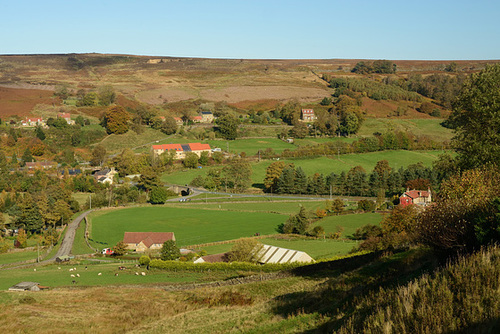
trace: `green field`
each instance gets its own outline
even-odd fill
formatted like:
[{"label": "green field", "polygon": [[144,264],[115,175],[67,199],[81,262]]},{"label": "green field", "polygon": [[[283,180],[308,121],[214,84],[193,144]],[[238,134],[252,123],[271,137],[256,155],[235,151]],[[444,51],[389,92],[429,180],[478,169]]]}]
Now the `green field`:
[{"label": "green field", "polygon": [[91,244],[97,249],[113,246],[119,241],[123,239],[124,232],[144,232],[148,231],[159,232],[174,232],[179,246],[229,240],[251,236],[258,232],[264,235],[276,233],[276,227],[285,221],[287,217],[281,214],[236,212],[230,211],[208,210],[189,208],[176,208],[164,206],[160,207],[147,207],[129,208],[91,213]]},{"label": "green field", "polygon": [[445,128],[440,124],[445,119],[432,118],[434,119],[395,119],[373,118],[367,118],[363,123],[358,133],[358,136],[371,136],[375,132],[383,133],[392,129],[406,132],[410,132],[418,136],[425,135],[434,140],[439,141],[448,141],[452,138],[453,134],[452,130]]},{"label": "green field", "polygon": [[139,135],[133,131],[129,131],[126,133],[121,135],[117,135],[113,134],[106,137],[99,143],[106,148],[108,153],[117,153],[121,152],[124,148],[133,148],[138,147],[142,145],[146,145],[145,148],[148,153],[151,149],[151,145],[155,143],[158,140],[163,140],[167,138],[167,135],[164,134],[157,130],[154,130],[150,128],[144,128],[144,132]]},{"label": "green field", "polygon": [[[443,153],[443,151],[414,151],[398,150],[396,151],[386,151],[340,155],[339,159],[336,157],[321,157],[310,159],[290,159],[280,160],[288,163],[292,163],[297,167],[301,166],[307,175],[311,175],[315,173],[321,173],[326,176],[331,173],[336,173],[347,172],[352,168],[359,165],[363,167],[368,173],[372,171],[378,161],[383,160],[387,160],[392,168],[397,169],[401,167],[406,167],[411,164],[421,162],[426,166],[432,166],[432,162],[436,160],[439,154]],[[201,169],[191,169],[179,171],[169,174],[164,174],[161,179],[168,184],[188,184],[198,175],[205,176],[211,168],[218,168],[216,167],[205,167]],[[262,186],[267,167],[274,161],[266,160],[258,163],[252,164],[252,180],[255,186]]]},{"label": "green field", "polygon": [[352,235],[356,230],[358,228],[368,224],[378,225],[383,218],[383,215],[379,213],[365,213],[363,214],[353,214],[333,216],[329,216],[322,219],[314,223],[313,227],[319,225],[323,227],[326,233],[332,233],[337,232],[337,226],[342,226],[344,230],[341,237],[348,237]]},{"label": "green field", "polygon": [[88,247],[87,243],[85,241],[85,222],[86,221],[82,220],[77,230],[76,230],[74,242],[72,249],[71,254],[76,255],[86,254],[90,254],[95,253],[93,252],[95,251]]},{"label": "green field", "polygon": [[[198,280],[201,274],[183,272],[182,274],[162,271],[148,271],[146,276],[139,275],[135,275],[135,271],[145,271],[144,269],[138,268],[134,268],[135,263],[113,263],[99,264],[95,263],[77,264],[52,265],[39,267],[34,272],[34,268],[23,268],[12,270],[0,270],[0,290],[5,290],[18,283],[24,281],[30,281],[37,282],[44,286],[54,287],[63,286],[71,286],[73,280],[78,281],[77,286],[92,286],[116,284],[133,284],[168,283],[191,282]],[[127,270],[118,270],[118,266],[126,266]],[[76,276],[77,272],[81,277],[70,277],[71,273]],[[76,271],[69,272],[69,268],[73,268],[76,267]],[[99,277],[98,273],[103,273]],[[118,276],[114,275],[118,272]]]},{"label": "green field", "polygon": [[[27,251],[12,252],[0,254],[0,264],[7,264],[26,261],[29,260],[36,260],[38,252],[36,251],[27,250]],[[41,250],[40,255],[44,254],[43,250],[42,252]]]},{"label": "green field", "polygon": [[294,214],[299,211],[301,206],[303,206],[308,210],[316,211],[316,209],[325,207],[325,201],[295,201],[293,202],[279,202],[278,204],[274,202],[239,203],[203,203],[175,204],[175,207],[184,208],[209,209],[213,210],[232,211],[260,212],[269,213],[278,213],[286,215]]}]

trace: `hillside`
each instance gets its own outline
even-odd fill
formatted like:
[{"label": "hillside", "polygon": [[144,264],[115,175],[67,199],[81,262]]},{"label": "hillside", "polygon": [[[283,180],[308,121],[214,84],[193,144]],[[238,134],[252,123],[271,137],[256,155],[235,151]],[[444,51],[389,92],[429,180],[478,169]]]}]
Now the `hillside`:
[{"label": "hillside", "polygon": [[[278,103],[297,98],[301,103],[317,102],[333,93],[322,77],[323,75],[352,76],[351,70],[359,60],[328,59],[324,60],[260,60],[157,57],[93,54],[61,54],[59,55],[0,55],[0,82],[1,92],[0,116],[25,115],[33,108],[34,103],[55,104],[59,102],[47,100],[58,85],[67,85],[73,93],[80,89],[90,90],[109,83],[121,95],[128,100],[154,105],[192,100],[215,101],[224,101],[237,108],[255,107],[262,109],[270,109]],[[449,61],[394,61],[398,69],[397,75],[403,77],[411,73],[420,73],[424,75],[442,71]],[[488,63],[493,63],[498,61],[456,61],[460,73],[467,73],[481,69]],[[383,110],[395,110],[399,104],[381,105],[366,102],[368,114],[373,113],[375,117],[386,116]],[[36,95],[41,98],[37,101],[27,103]]]}]

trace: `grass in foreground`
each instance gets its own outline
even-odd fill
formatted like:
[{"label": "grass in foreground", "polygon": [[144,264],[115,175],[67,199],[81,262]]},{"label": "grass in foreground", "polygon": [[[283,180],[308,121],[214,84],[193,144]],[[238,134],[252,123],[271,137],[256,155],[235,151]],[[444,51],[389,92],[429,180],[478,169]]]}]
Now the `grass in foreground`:
[{"label": "grass in foreground", "polygon": [[500,298],[498,298],[500,269],[500,248],[494,247],[437,270],[436,263],[428,251],[414,250],[381,258],[373,254],[300,268],[293,271],[293,276],[241,285],[172,292],[168,293],[161,289],[121,287],[93,287],[86,289],[61,289],[37,293],[16,293],[0,292],[0,331],[5,332],[65,332],[69,331],[111,333],[133,331],[137,333],[228,333],[236,331],[250,333],[272,333],[335,332],[342,333],[383,332],[402,333],[499,332]]}]

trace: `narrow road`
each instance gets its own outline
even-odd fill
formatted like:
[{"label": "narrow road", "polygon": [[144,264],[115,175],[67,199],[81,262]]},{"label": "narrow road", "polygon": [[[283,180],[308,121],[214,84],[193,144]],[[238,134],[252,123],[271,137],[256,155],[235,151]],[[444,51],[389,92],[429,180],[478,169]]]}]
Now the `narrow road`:
[{"label": "narrow road", "polygon": [[62,242],[61,246],[55,255],[47,261],[54,261],[57,257],[62,256],[70,256],[75,237],[76,230],[81,222],[89,213],[94,210],[87,210],[81,214],[70,223],[68,224],[66,233]]}]

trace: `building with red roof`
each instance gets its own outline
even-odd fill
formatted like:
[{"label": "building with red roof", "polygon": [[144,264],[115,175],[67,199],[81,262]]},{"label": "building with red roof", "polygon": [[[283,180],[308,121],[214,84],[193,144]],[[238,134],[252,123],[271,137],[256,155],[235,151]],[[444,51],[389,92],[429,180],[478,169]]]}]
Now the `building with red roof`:
[{"label": "building with red roof", "polygon": [[75,124],[75,120],[74,122],[71,118],[71,114],[69,113],[59,113],[57,116],[57,118],[61,118],[65,120],[68,124],[71,124],[69,125]]},{"label": "building with red roof", "polygon": [[420,190],[411,190],[411,192],[408,188],[407,191],[400,196],[400,205],[404,207],[413,204],[425,206],[431,203],[432,201],[432,196],[430,188],[426,191]]},{"label": "building with red roof", "polygon": [[173,232],[125,232],[123,242],[127,244],[127,248],[134,250],[138,252],[143,252],[149,249],[162,249],[163,243],[170,240],[175,241],[175,236]]},{"label": "building with red roof", "polygon": [[172,144],[152,145],[152,149],[155,156],[158,156],[165,152],[171,151],[175,151],[176,154],[175,159],[184,159],[187,152],[192,152],[200,156],[202,152],[208,152],[209,156],[211,153],[211,149],[209,144],[195,143],[189,143],[187,144]]},{"label": "building with red roof", "polygon": [[317,116],[315,114],[313,109],[302,109],[301,114],[301,120],[304,122],[314,122],[317,118]]}]

